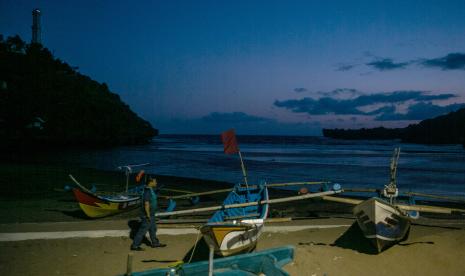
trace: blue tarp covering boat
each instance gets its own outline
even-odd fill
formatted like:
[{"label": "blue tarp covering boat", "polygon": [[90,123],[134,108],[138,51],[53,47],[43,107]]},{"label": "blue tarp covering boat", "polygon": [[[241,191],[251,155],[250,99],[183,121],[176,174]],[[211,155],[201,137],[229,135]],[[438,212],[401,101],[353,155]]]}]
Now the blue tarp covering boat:
[{"label": "blue tarp covering boat", "polygon": [[[256,275],[279,276],[288,276],[289,274],[281,268],[294,259],[294,246],[285,246],[283,247],[275,248],[253,253],[244,254],[217,259],[214,260],[213,269],[213,275],[220,276],[251,276]],[[161,276],[190,275],[202,276],[203,275],[208,275],[208,269],[209,265],[208,261],[195,262],[197,263],[186,264],[173,268],[168,268],[156,269],[140,272],[135,272],[130,275],[137,276]]]}]

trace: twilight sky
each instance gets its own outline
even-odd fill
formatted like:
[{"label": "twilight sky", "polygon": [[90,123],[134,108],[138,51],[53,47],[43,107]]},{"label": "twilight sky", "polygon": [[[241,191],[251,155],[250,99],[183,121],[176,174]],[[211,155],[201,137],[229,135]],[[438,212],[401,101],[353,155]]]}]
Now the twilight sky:
[{"label": "twilight sky", "polygon": [[465,1],[214,1],[37,1],[1,0],[0,5],[0,34],[7,36],[17,34],[29,42],[31,37],[32,9],[38,7],[42,12],[42,43],[58,57],[97,81],[107,83],[111,91],[117,93],[139,115],[150,122],[163,133],[218,133],[234,126],[238,134],[321,135],[321,128],[401,127],[458,109],[465,103]]}]

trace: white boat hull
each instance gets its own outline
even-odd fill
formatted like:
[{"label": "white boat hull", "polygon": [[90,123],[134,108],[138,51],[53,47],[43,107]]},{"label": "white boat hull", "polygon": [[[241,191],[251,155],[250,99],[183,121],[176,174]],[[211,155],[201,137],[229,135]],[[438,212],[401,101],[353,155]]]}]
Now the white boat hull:
[{"label": "white boat hull", "polygon": [[210,223],[205,225],[200,229],[207,244],[213,247],[216,254],[222,256],[228,256],[240,253],[246,253],[252,251],[255,247],[264,227],[262,219],[256,219],[253,221],[261,221],[256,223],[248,223],[244,221],[235,224],[226,222],[219,224],[214,224]]},{"label": "white boat hull", "polygon": [[378,251],[379,252],[406,238],[408,232],[410,228],[410,219],[400,210],[394,206],[383,200],[378,198],[371,198],[354,207],[353,213],[356,216],[357,222],[365,237],[370,240]]}]

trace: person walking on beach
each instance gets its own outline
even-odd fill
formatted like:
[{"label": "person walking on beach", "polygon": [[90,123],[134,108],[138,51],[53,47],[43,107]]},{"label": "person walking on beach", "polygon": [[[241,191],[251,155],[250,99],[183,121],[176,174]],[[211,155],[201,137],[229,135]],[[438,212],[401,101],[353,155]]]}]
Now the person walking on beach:
[{"label": "person walking on beach", "polygon": [[151,245],[152,248],[160,247],[164,247],[167,245],[160,243],[156,235],[157,228],[155,220],[155,214],[157,207],[157,195],[154,190],[157,186],[157,181],[153,178],[149,178],[144,189],[142,197],[141,220],[141,224],[139,229],[134,238],[133,242],[131,246],[131,250],[138,251],[143,251],[144,249],[140,247],[141,244],[148,230],[150,235]]}]

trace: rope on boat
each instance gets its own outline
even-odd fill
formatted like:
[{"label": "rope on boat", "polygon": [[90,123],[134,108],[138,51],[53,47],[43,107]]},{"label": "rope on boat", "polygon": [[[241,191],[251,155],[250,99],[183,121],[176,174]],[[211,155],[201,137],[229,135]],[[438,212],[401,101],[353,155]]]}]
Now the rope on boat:
[{"label": "rope on boat", "polygon": [[199,238],[201,234],[201,232],[199,228],[198,234],[196,238],[196,240],[193,248],[192,251],[191,255],[187,263],[189,263],[190,264],[193,257],[194,253],[196,249],[197,243],[198,245]]}]

